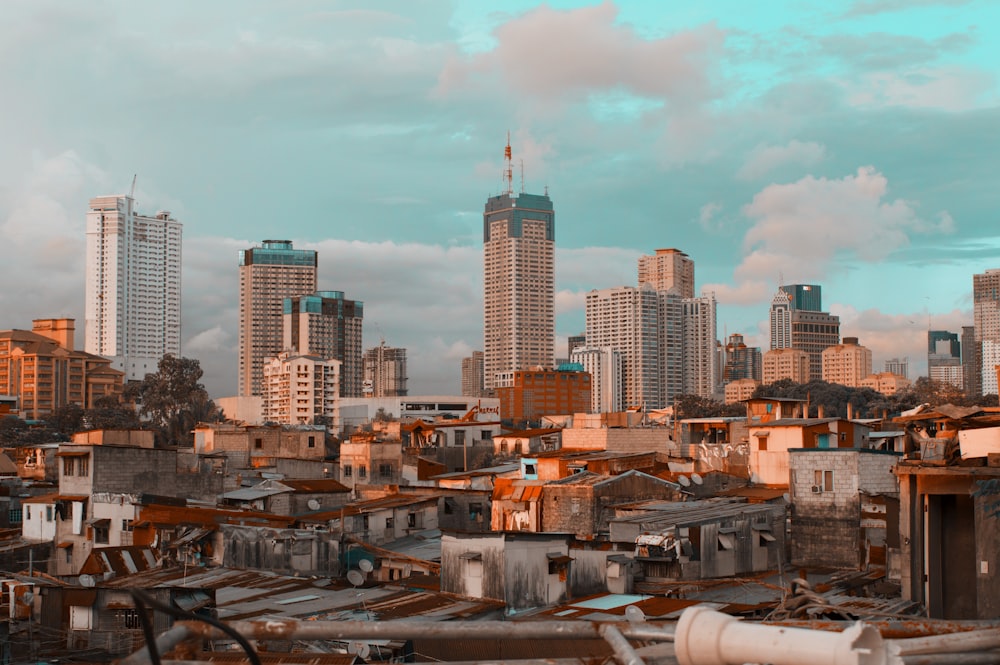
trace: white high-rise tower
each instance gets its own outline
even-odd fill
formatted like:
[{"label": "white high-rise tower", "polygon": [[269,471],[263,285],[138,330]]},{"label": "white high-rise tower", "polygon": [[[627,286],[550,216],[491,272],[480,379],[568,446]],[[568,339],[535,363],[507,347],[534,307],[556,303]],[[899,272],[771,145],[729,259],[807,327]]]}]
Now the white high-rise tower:
[{"label": "white high-rise tower", "polygon": [[113,367],[125,372],[125,381],[142,380],[147,373],[156,372],[159,360],[166,354],[181,355],[181,271],[182,225],[165,210],[148,216],[135,213],[135,201],[129,194],[91,198],[86,220],[85,351],[111,359]]}]

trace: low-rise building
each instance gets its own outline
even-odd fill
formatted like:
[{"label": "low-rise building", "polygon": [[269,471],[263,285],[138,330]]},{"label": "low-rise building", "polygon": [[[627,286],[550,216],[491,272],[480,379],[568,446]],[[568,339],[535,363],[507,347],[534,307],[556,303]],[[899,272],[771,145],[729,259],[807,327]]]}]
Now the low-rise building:
[{"label": "low-rise building", "polygon": [[822,352],[822,380],[827,382],[852,387],[860,387],[862,380],[872,374],[872,354],[871,350],[859,344],[857,337],[844,337],[842,343],[825,348]]},{"label": "low-rise building", "polygon": [[501,419],[518,423],[538,420],[543,416],[556,414],[589,412],[591,408],[591,376],[578,365],[568,365],[565,369],[549,370],[540,368],[499,374],[494,387],[500,402]]},{"label": "low-rise building", "polygon": [[869,434],[872,428],[862,423],[842,418],[787,418],[749,427],[749,465],[752,481],[769,485],[787,485],[789,481],[789,450],[807,448],[831,449],[844,448],[870,448]]},{"label": "low-rise building", "polygon": [[794,348],[789,347],[785,348],[773,349],[763,354],[762,361],[762,383],[767,385],[784,379],[788,379],[796,383],[808,383],[810,379],[810,357],[808,352]]},{"label": "low-rise building", "polygon": [[761,384],[761,382],[751,378],[742,378],[726,383],[724,389],[724,400],[725,404],[732,404],[744,401],[752,397],[754,393]]},{"label": "low-rise building", "polygon": [[885,395],[892,395],[906,389],[911,385],[911,381],[902,376],[888,372],[882,372],[875,374],[871,374],[860,381],[859,386],[863,388],[869,388]]},{"label": "low-rise building", "polygon": [[265,422],[289,425],[319,425],[327,427],[336,432],[340,430],[338,402],[340,398],[340,380],[342,361],[330,358],[325,359],[315,355],[284,352],[278,356],[266,359],[263,367],[262,396],[262,415]]}]

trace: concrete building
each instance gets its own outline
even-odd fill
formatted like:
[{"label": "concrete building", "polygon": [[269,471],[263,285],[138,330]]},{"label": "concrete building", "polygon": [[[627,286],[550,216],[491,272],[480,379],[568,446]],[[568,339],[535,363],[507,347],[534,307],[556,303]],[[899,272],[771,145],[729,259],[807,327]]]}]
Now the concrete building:
[{"label": "concrete building", "polygon": [[979,365],[978,346],[975,341],[975,326],[963,326],[961,336],[963,388],[967,395],[978,395],[982,385],[977,379],[981,370]]},{"label": "concrete building", "polygon": [[322,425],[330,427],[331,431],[339,431],[338,406],[341,363],[334,359],[326,359],[316,356],[284,352],[265,361],[262,391],[262,409],[264,422],[291,425]]},{"label": "concrete building", "polygon": [[486,390],[493,389],[497,373],[522,370],[537,366],[552,368],[554,364],[555,323],[554,306],[555,284],[555,215],[551,199],[546,195],[514,193],[512,183],[511,152],[509,142],[505,151],[506,191],[487,200],[484,215],[484,381]]},{"label": "concrete building", "polygon": [[793,284],[780,286],[780,290],[786,293],[788,296],[791,309],[803,311],[807,311],[822,312],[821,285]]},{"label": "concrete building", "polygon": [[363,357],[363,372],[364,376],[362,393],[374,397],[394,397],[407,395],[407,376],[406,349],[386,346],[383,339],[378,346],[366,351]]},{"label": "concrete building", "polygon": [[731,334],[725,347],[725,363],[723,375],[723,381],[729,382],[741,379],[753,379],[760,383],[762,376],[762,355],[759,347],[747,347],[742,334]]},{"label": "concrete building", "polygon": [[911,382],[902,376],[888,372],[871,374],[860,381],[859,387],[866,388],[870,388],[885,395],[891,395],[904,390],[910,386]]},{"label": "concrete building", "polygon": [[933,380],[948,383],[964,390],[964,372],[962,364],[961,342],[957,333],[941,330],[928,330],[928,376]]},{"label": "concrete building", "polygon": [[310,295],[302,295],[285,298],[283,303],[282,336],[283,349],[306,355],[316,355],[323,359],[335,359],[342,363],[340,373],[340,397],[363,397],[363,366],[362,361],[363,337],[363,302],[346,299],[342,291],[320,291]]},{"label": "concrete building", "polygon": [[346,432],[371,422],[376,416],[401,420],[420,419],[430,421],[444,419],[451,422],[472,421],[480,422],[500,420],[500,402],[498,398],[446,395],[414,395],[416,396],[376,398],[340,398],[340,418],[341,426]]},{"label": "concrete building", "polygon": [[750,398],[761,384],[760,382],[751,378],[743,378],[732,381],[725,384],[724,393],[724,398],[725,404],[731,404],[743,401]]},{"label": "concrete building", "polygon": [[772,350],[792,347],[791,335],[791,302],[788,294],[780,288],[772,300],[770,310],[770,346]]},{"label": "concrete building", "polygon": [[978,394],[997,393],[993,369],[995,358],[985,359],[982,346],[984,342],[1000,342],[1000,269],[991,269],[982,274],[973,274],[974,328],[974,340],[977,357],[975,383],[978,388]]},{"label": "concrete building", "polygon": [[129,195],[95,197],[90,200],[86,225],[85,351],[112,359],[112,367],[124,372],[126,381],[141,381],[147,373],[156,372],[159,359],[168,354],[179,356],[181,352],[181,272],[182,224],[171,217],[169,211],[159,211],[151,216],[136,213],[134,199]]},{"label": "concrete building", "polygon": [[536,420],[543,416],[579,413],[587,412],[591,405],[591,375],[579,369],[570,369],[546,370],[542,369],[518,371],[503,375],[498,375],[498,384],[495,389],[500,402],[500,411],[501,419],[517,422]]},{"label": "concrete building", "polygon": [[788,347],[773,349],[763,354],[762,363],[762,382],[766,385],[784,379],[789,379],[797,383],[807,383],[811,380],[809,356],[805,351]]},{"label": "concrete building", "polygon": [[682,326],[683,335],[682,358],[683,393],[709,398],[714,396],[721,384],[720,354],[717,353],[717,323],[716,318],[717,304],[713,293],[696,298],[685,298],[682,302],[683,313]]},{"label": "concrete building", "polygon": [[908,357],[900,358],[896,358],[886,359],[883,364],[883,372],[895,374],[904,378],[909,378],[908,369]]},{"label": "concrete building", "polygon": [[461,370],[461,393],[463,396],[480,397],[485,396],[484,385],[484,355],[482,351],[473,351],[471,356],[462,359]]},{"label": "concrete building", "polygon": [[614,347],[594,348],[579,345],[570,353],[570,362],[580,364],[585,372],[591,374],[591,398],[590,413],[603,413],[618,412],[624,410],[623,373],[623,365],[622,354]]},{"label": "concrete building", "polygon": [[240,396],[260,395],[265,358],[275,356],[285,349],[283,345],[283,310],[285,298],[314,293],[317,287],[317,253],[312,250],[295,250],[290,240],[264,240],[262,246],[240,251],[240,308],[238,390]]},{"label": "concrete building", "polygon": [[807,352],[810,358],[810,376],[819,377],[822,373],[822,352],[825,348],[840,343],[840,324],[839,317],[822,311],[821,290],[820,285],[782,285],[772,300],[770,313],[771,349],[790,348],[800,349]]},{"label": "concrete building", "polygon": [[859,387],[863,379],[872,374],[872,353],[870,349],[860,345],[857,337],[845,337],[843,343],[825,348],[822,352],[822,379],[827,382],[834,383],[850,387]]},{"label": "concrete building", "polygon": [[100,397],[117,396],[122,393],[124,372],[112,368],[110,359],[75,349],[74,319],[38,319],[33,322],[33,331],[14,330],[0,331],[0,394],[15,398],[17,409],[13,414],[28,420],[43,418],[59,408],[71,404],[76,404],[85,409],[93,408]]},{"label": "concrete building", "polygon": [[658,291],[667,291],[674,289],[677,294],[684,298],[695,298],[695,272],[693,259],[679,249],[657,249],[655,254],[641,256],[638,261],[638,286],[648,284]]},{"label": "concrete building", "polygon": [[572,335],[567,338],[567,353],[566,357],[568,358],[572,357],[572,353],[576,348],[586,346],[586,336],[584,332],[578,335]]}]

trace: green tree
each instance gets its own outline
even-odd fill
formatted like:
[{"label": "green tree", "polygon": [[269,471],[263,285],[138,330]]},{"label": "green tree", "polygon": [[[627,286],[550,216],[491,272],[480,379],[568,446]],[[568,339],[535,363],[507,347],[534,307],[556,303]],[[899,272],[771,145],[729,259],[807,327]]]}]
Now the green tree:
[{"label": "green tree", "polygon": [[162,358],[155,373],[147,374],[142,382],[128,386],[125,397],[139,403],[139,413],[160,431],[161,443],[167,445],[193,445],[193,428],[199,422],[217,420],[221,415],[200,381],[203,374],[200,364],[196,359],[180,358],[168,355]]},{"label": "green tree", "polygon": [[746,414],[746,407],[740,403],[727,405],[713,399],[691,394],[683,394],[676,397],[674,402],[676,419],[733,416],[741,416]]}]

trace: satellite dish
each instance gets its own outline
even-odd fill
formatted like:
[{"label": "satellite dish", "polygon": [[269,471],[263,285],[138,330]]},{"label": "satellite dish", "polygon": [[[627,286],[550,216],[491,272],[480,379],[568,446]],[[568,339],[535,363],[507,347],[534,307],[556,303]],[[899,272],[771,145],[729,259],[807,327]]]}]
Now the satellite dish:
[{"label": "satellite dish", "polygon": [[353,586],[357,587],[365,583],[365,577],[363,573],[355,569],[351,569],[347,574],[347,579]]},{"label": "satellite dish", "polygon": [[364,573],[370,573],[373,569],[373,565],[371,560],[365,559],[360,559],[358,562],[358,566],[360,570]]},{"label": "satellite dish", "polygon": [[641,623],[645,622],[646,617],[643,611],[638,607],[634,605],[629,605],[625,610],[625,616],[628,622],[633,623]]},{"label": "satellite dish", "polygon": [[362,658],[367,658],[370,654],[370,648],[369,644],[360,642],[350,642],[348,645],[348,653],[357,655]]},{"label": "satellite dish", "polygon": [[681,476],[678,476],[678,481],[681,486],[685,487],[689,487],[691,483],[687,476],[683,475],[679,475]]},{"label": "satellite dish", "polygon": [[698,485],[702,485],[704,481],[701,475],[697,473],[691,473],[691,480],[694,484]]},{"label": "satellite dish", "polygon": [[307,507],[311,510],[315,511],[321,508],[320,502],[316,499],[309,499],[307,503]]},{"label": "satellite dish", "polygon": [[81,574],[79,577],[79,581],[80,585],[84,587],[91,588],[96,586],[96,582],[95,578],[91,575],[87,574]]}]

